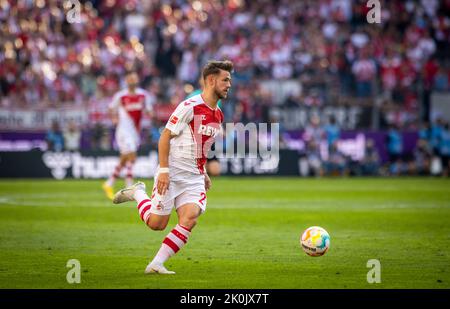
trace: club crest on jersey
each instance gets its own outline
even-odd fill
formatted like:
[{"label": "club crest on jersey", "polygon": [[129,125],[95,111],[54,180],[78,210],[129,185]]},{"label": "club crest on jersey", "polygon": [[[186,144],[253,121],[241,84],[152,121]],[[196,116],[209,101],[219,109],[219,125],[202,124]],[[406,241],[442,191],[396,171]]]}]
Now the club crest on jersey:
[{"label": "club crest on jersey", "polygon": [[219,130],[219,129],[210,126],[204,125],[200,125],[198,130],[198,134],[200,134],[208,136],[212,136],[212,137],[216,136]]}]

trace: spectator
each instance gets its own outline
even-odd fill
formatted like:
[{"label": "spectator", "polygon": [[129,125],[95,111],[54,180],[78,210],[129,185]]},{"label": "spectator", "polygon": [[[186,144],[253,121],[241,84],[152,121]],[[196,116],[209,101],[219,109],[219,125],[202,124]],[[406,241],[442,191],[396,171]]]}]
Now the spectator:
[{"label": "spectator", "polygon": [[442,135],[443,128],[443,124],[444,122],[442,118],[438,118],[432,125],[431,127],[430,138],[430,145],[434,155],[440,156],[440,147]]},{"label": "spectator", "polygon": [[375,144],[373,140],[369,139],[366,143],[365,148],[365,154],[363,159],[361,162],[361,170],[363,175],[368,176],[374,176],[379,174],[380,164],[380,157],[376,148],[375,149]]},{"label": "spectator", "polygon": [[438,70],[437,74],[435,77],[434,85],[434,89],[437,91],[442,91],[440,92],[449,91],[450,89],[450,81],[449,83],[450,72],[441,66]]},{"label": "spectator", "polygon": [[411,162],[410,169],[411,174],[428,175],[430,171],[430,167],[432,154],[428,146],[427,140],[423,139],[418,139],[417,146],[414,151],[413,156],[413,161]]},{"label": "spectator", "polygon": [[105,141],[103,137],[104,137],[105,133],[105,129],[101,123],[96,123],[90,132],[90,136],[91,148],[93,150],[101,150],[103,144],[104,147],[105,145]]},{"label": "spectator", "polygon": [[330,150],[328,155],[328,159],[324,164],[326,172],[327,175],[336,176],[336,175],[341,176],[347,175],[349,174],[346,157],[340,152],[337,146],[337,142],[334,143],[330,145]]},{"label": "spectator", "polygon": [[430,125],[428,122],[423,122],[421,125],[421,127],[418,134],[419,135],[419,139],[422,139],[426,141],[428,147],[431,140],[431,136]]},{"label": "spectator", "polygon": [[303,133],[303,138],[305,141],[309,141],[314,140],[316,144],[317,143],[319,148],[322,142],[326,137],[325,131],[324,130],[320,125],[320,120],[319,116],[315,115],[314,114],[311,118],[310,123],[306,128],[304,134]]},{"label": "spectator", "polygon": [[327,139],[327,143],[328,147],[331,147],[340,137],[340,129],[338,125],[336,124],[336,120],[334,116],[331,116],[330,119],[329,124],[324,127],[325,132]]},{"label": "spectator", "polygon": [[70,121],[67,127],[64,131],[63,135],[64,137],[64,141],[65,149],[69,151],[78,151],[80,147],[81,136],[81,132],[73,121]]},{"label": "spectator", "polygon": [[309,175],[313,176],[318,177],[323,175],[323,171],[322,162],[320,151],[320,147],[316,140],[311,140],[307,142],[306,155],[307,168],[306,169],[306,174]]},{"label": "spectator", "polygon": [[385,94],[388,99],[392,99],[392,93],[394,89],[398,86],[399,82],[400,75],[400,71],[402,60],[391,48],[386,51],[386,56],[381,59],[381,75],[382,87],[385,92]]},{"label": "spectator", "polygon": [[46,138],[48,150],[52,151],[56,151],[58,152],[63,150],[64,148],[64,138],[62,133],[58,122],[57,121],[53,121],[51,128],[47,133]]},{"label": "spectator", "polygon": [[373,95],[372,86],[374,80],[376,76],[377,71],[376,70],[376,65],[373,59],[369,58],[368,53],[365,49],[361,53],[361,57],[357,60],[355,62],[352,67],[352,71],[355,77],[356,81],[356,89],[357,97],[364,98],[369,97]]},{"label": "spectator", "polygon": [[389,169],[391,175],[398,175],[402,172],[402,168],[403,160],[402,162],[403,140],[402,135],[396,126],[392,126],[388,133],[387,138],[387,148],[389,156],[389,162],[390,164]]},{"label": "spectator", "polygon": [[102,151],[111,151],[112,149],[111,145],[112,139],[112,135],[110,131],[111,130],[103,130],[103,133],[100,138],[99,143],[99,149]]}]

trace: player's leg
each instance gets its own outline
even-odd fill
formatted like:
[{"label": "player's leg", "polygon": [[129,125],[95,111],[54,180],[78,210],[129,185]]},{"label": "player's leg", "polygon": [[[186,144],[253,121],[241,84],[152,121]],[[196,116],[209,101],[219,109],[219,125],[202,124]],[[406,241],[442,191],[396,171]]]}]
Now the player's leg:
[{"label": "player's leg", "polygon": [[148,273],[174,274],[175,272],[167,270],[164,266],[164,264],[170,257],[174,255],[188,242],[192,229],[196,224],[201,212],[200,207],[194,203],[189,203],[179,207],[177,210],[178,218],[178,223],[169,233],[164,239],[162,245],[152,261],[147,267],[145,272]]},{"label": "player's leg", "polygon": [[102,187],[106,194],[108,198],[112,200],[114,197],[114,192],[113,187],[117,178],[118,178],[122,169],[125,165],[126,161],[126,157],[125,155],[121,155],[118,163],[114,169],[113,173],[111,175],[106,182],[103,183]]},{"label": "player's leg", "polygon": [[139,139],[137,135],[133,135],[132,133],[117,129],[115,138],[120,152],[120,160],[113,173],[106,182],[102,186],[106,194],[110,199],[114,199],[114,193],[113,186],[123,167],[127,168],[126,174],[126,178],[127,186],[132,186],[132,171],[133,165],[136,159],[136,153],[139,146]]},{"label": "player's leg", "polygon": [[116,193],[113,200],[113,203],[118,204],[130,201],[136,201],[138,212],[141,219],[147,226],[153,230],[164,230],[170,218],[170,214],[173,207],[173,200],[170,200],[170,194],[166,194],[163,198],[156,193],[156,186],[153,187],[151,198],[147,194],[145,184],[141,182],[137,182],[137,183],[129,187],[124,188]]},{"label": "player's leg", "polygon": [[[149,265],[147,266],[146,273],[156,272],[163,273],[175,273],[167,270],[163,265],[169,258],[177,253],[188,241],[192,230],[196,224],[200,214],[206,210],[206,201],[207,203],[203,176],[196,179],[194,178],[195,183],[186,187],[181,184],[179,189],[182,193],[176,196],[174,203],[177,210],[178,219],[178,223],[165,238],[158,253]],[[176,185],[171,183],[173,188]],[[164,271],[157,271],[161,268]]]},{"label": "player's leg", "polygon": [[[128,200],[133,199],[136,201],[140,217],[145,222],[147,226],[153,230],[164,230],[166,227],[170,218],[170,214],[174,205],[174,201],[173,197],[177,192],[177,185],[173,183],[169,186],[169,191],[164,196],[160,196],[157,192],[156,180],[150,198],[145,191],[145,185],[142,183],[138,183],[126,189],[121,190],[122,194],[120,192],[115,195],[119,198],[128,195],[133,197],[129,197]],[[154,262],[153,261],[145,268],[145,273],[175,274],[174,272],[167,270],[162,263]],[[168,241],[167,236],[158,252],[156,260],[167,253],[167,245]]]},{"label": "player's leg", "polygon": [[133,183],[133,168],[137,157],[136,152],[132,152],[128,154],[127,153],[125,165],[126,170],[126,174],[125,181],[127,187],[131,186]]}]

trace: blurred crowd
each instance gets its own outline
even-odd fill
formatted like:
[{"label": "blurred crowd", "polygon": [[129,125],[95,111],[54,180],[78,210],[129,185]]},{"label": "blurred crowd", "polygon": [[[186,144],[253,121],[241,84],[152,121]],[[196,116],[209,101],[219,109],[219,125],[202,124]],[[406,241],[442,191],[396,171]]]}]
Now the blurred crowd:
[{"label": "blurred crowd", "polygon": [[[235,62],[234,90],[225,109],[227,121],[268,121],[265,110],[275,101],[271,92],[261,86],[261,82],[268,79],[283,80],[294,80],[301,85],[302,91],[290,94],[282,103],[291,106],[318,106],[330,104],[353,104],[374,105],[377,97],[389,123],[405,127],[415,124],[420,117],[428,121],[429,99],[431,91],[448,91],[450,70],[448,53],[450,36],[450,0],[397,0],[381,1],[381,24],[368,24],[366,16],[370,9],[364,0],[245,1],[241,0],[206,1],[170,0],[95,0],[81,1],[81,12],[78,22],[68,23],[66,15],[73,8],[70,0],[0,0],[0,107],[19,107],[81,105],[110,96],[122,86],[124,73],[132,68],[138,70],[143,86],[153,94],[157,103],[175,104],[196,87],[202,65],[209,59],[229,59]],[[421,104],[424,108],[423,116],[419,114]]]},{"label": "blurred crowd", "polygon": [[[433,122],[430,116],[430,102],[432,92],[450,92],[450,0],[381,0],[381,23],[369,24],[366,17],[370,10],[365,0],[283,0],[277,1],[223,0],[219,1],[187,0],[78,0],[0,0],[0,108],[30,108],[71,106],[105,108],[113,94],[124,86],[124,74],[130,70],[137,70],[142,87],[150,92],[154,103],[174,106],[199,86],[198,81],[202,66],[210,59],[229,59],[234,62],[233,89],[223,108],[226,122],[275,122],[269,110],[275,105],[283,107],[366,106],[379,108],[382,128],[389,129],[386,145],[390,150],[390,164],[386,169],[387,174],[400,174],[424,168],[413,164],[415,159],[396,156],[394,150],[401,142],[395,132],[407,129],[419,130],[420,123],[430,123],[430,138],[421,137],[416,156],[422,156],[428,170],[437,164],[433,160],[437,155],[445,169],[447,148],[439,143],[448,139],[448,125],[441,120]],[[368,141],[369,164],[355,168],[337,151],[333,140],[340,128],[331,122],[319,127],[326,131],[329,154],[328,160],[315,160],[317,144],[307,136],[315,129],[305,128],[307,142],[305,156],[311,158],[311,170],[320,173],[373,173],[379,159]],[[72,124],[56,130],[73,143],[66,142],[48,132],[52,147],[67,148],[84,138],[72,132],[88,129],[90,148],[107,150],[112,147],[112,128],[92,122],[84,128],[77,128]],[[146,147],[154,147],[162,123],[154,118],[152,126],[144,129]],[[271,80],[291,85],[281,97],[264,83]],[[81,3],[79,15],[73,15],[74,3]],[[79,19],[68,23],[67,14]],[[435,142],[438,134],[441,142]]]},{"label": "blurred crowd", "polygon": [[[339,127],[335,125],[333,119],[329,124],[321,125],[319,117],[313,117],[309,125],[303,133],[303,138],[306,147],[301,151],[300,172],[303,176],[346,176],[350,175],[359,176],[391,176],[414,175],[435,175],[450,176],[450,129],[449,122],[439,118],[431,123],[425,122],[420,129],[412,151],[406,151],[405,147],[404,136],[398,126],[392,125],[386,133],[382,147],[386,149],[387,158],[383,161],[380,154],[380,149],[376,147],[375,141],[369,138],[365,140],[365,147],[363,156],[358,161],[338,148],[341,133]],[[323,147],[327,148],[324,157]]]}]

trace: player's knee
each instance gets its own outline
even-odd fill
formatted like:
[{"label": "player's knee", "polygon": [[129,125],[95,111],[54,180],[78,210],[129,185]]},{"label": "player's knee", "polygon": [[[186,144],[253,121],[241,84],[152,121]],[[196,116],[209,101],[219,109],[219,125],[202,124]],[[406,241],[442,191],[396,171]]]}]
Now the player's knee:
[{"label": "player's knee", "polygon": [[147,226],[151,229],[155,231],[160,231],[165,229],[167,224],[162,223],[158,222],[149,222],[151,221],[147,222]]},{"label": "player's knee", "polygon": [[179,222],[180,225],[189,229],[190,230],[192,230],[195,226],[197,223],[197,218],[181,218]]}]

